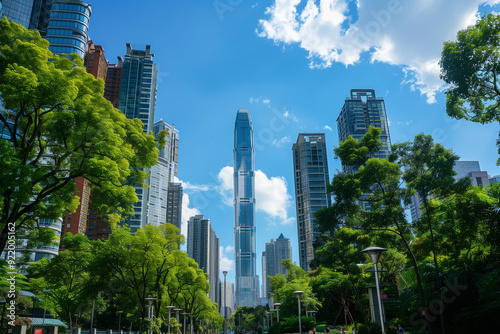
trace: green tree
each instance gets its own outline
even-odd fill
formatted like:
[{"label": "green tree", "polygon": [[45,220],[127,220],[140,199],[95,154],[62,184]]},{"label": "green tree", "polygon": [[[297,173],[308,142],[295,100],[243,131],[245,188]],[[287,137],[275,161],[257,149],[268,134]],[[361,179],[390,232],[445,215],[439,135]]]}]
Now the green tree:
[{"label": "green tree", "polygon": [[500,89],[499,85],[500,73],[500,55],[499,51],[500,41],[500,19],[498,15],[488,14],[475,24],[457,33],[457,41],[449,41],[444,44],[441,60],[441,78],[451,86],[447,91],[446,111],[449,116],[458,119],[464,119],[483,124],[494,122],[500,122]]},{"label": "green tree", "polygon": [[80,307],[88,298],[85,288],[90,280],[89,270],[89,266],[92,260],[92,247],[91,243],[86,236],[79,234],[73,235],[69,233],[64,237],[62,245],[65,249],[56,256],[49,260],[45,257],[39,261],[31,263],[28,269],[29,283],[30,288],[43,300],[48,302],[43,305],[56,314],[72,328],[74,319],[74,314],[80,313]]},{"label": "green tree", "polygon": [[[137,119],[128,119],[108,101],[103,96],[104,82],[87,73],[80,58],[75,53],[69,57],[54,55],[48,50],[49,43],[36,31],[29,30],[4,18],[0,22],[0,128],[10,139],[0,141],[0,252],[5,248],[8,233],[7,224],[14,221],[17,228],[34,228],[36,218],[56,219],[76,209],[78,202],[73,179],[81,175],[91,181],[93,194],[92,205],[104,214],[111,214],[111,222],[117,222],[119,214],[133,214],[133,203],[138,200],[133,187],[143,185],[147,174],[145,170],[156,163],[158,154],[157,144],[153,135],[143,133],[143,123]],[[164,141],[163,135],[159,143]]]}]

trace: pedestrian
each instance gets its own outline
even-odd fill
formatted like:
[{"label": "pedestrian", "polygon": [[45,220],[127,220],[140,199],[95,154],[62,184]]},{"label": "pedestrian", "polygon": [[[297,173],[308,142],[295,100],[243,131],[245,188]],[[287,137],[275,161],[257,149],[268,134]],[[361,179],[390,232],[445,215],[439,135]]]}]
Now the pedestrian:
[{"label": "pedestrian", "polygon": [[312,330],[313,334],[318,334],[316,333],[316,329],[314,326]]},{"label": "pedestrian", "polygon": [[403,327],[399,324],[398,325],[398,334],[405,334],[405,331]]},{"label": "pedestrian", "polygon": [[324,331],[324,334],[329,334],[330,332],[330,328],[327,326]]},{"label": "pedestrian", "polygon": [[357,332],[356,331],[356,327],[353,327],[352,332],[352,334],[356,334]]}]

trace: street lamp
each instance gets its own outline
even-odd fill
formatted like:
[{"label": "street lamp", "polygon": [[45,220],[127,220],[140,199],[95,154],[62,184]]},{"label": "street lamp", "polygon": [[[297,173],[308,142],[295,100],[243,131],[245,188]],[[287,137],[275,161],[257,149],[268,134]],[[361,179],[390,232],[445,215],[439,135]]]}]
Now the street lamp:
[{"label": "street lamp", "polygon": [[277,312],[277,322],[281,321],[279,319],[279,306],[283,305],[281,304],[283,303],[276,303],[273,305],[275,305]]},{"label": "street lamp", "polygon": [[[144,299],[148,301],[148,319],[152,319],[153,317],[153,312],[154,314],[152,307],[152,302],[158,299],[155,297],[148,297]],[[150,329],[148,329],[148,333],[151,334],[152,334],[152,330]]]},{"label": "street lamp", "polygon": [[170,334],[170,330],[171,322],[170,324],[171,318],[171,312],[173,308],[174,310],[175,306],[167,306],[168,312],[168,334]]},{"label": "street lamp", "polygon": [[226,320],[227,316],[226,307],[226,279],[227,271],[223,271],[224,279],[224,301],[223,305],[224,317],[224,324],[223,328],[224,332],[222,333],[226,334],[227,332],[227,324]]},{"label": "street lamp", "polygon": [[118,332],[121,333],[121,314],[124,312],[122,311],[117,311],[117,312],[119,315],[119,321]]},{"label": "street lamp", "polygon": [[378,267],[377,265],[381,252],[386,251],[389,249],[378,247],[370,247],[360,251],[363,253],[367,253],[371,259],[374,265],[375,279],[376,280],[377,298],[379,307],[379,311],[381,326],[382,334],[385,334],[385,328],[382,309],[382,305],[380,288],[380,284],[378,274]]},{"label": "street lamp", "polygon": [[183,324],[183,334],[186,334],[186,315],[189,315],[189,313],[182,313],[184,317]]},{"label": "street lamp", "polygon": [[176,318],[178,324],[179,322],[179,312],[183,310],[180,308],[178,308],[173,310],[176,311]]},{"label": "street lamp", "polygon": [[294,291],[298,298],[298,307],[299,325],[299,334],[302,334],[301,321],[301,305],[300,296],[305,292],[303,291]]},{"label": "street lamp", "polygon": [[190,334],[193,334],[193,314],[190,315],[190,321],[191,319],[190,324]]}]

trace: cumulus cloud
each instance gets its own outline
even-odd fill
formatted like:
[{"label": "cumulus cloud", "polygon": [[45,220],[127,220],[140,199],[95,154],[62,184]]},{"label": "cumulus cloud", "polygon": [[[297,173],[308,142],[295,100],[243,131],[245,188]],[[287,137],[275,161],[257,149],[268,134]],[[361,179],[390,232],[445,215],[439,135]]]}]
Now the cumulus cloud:
[{"label": "cumulus cloud", "polygon": [[[259,170],[255,172],[255,184],[256,210],[267,214],[270,219],[274,220],[278,220],[283,224],[293,223],[294,219],[288,216],[287,211],[291,204],[291,197],[288,192],[287,183],[284,177],[269,177],[263,172]],[[220,192],[223,202],[229,206],[233,206],[233,167],[226,166],[219,172],[218,177],[220,184]]]},{"label": "cumulus cloud", "polygon": [[220,270],[223,271],[230,271],[234,270],[234,247],[230,246],[225,246],[227,247],[220,246],[220,251],[219,249],[220,257]]},{"label": "cumulus cloud", "polygon": [[327,125],[326,126],[325,124],[324,129],[329,131],[333,131],[331,127]]},{"label": "cumulus cloud", "polygon": [[292,113],[290,111],[286,110],[283,114],[283,115],[285,118],[293,120],[295,122],[299,122],[298,118]]},{"label": "cumulus cloud", "polygon": [[297,44],[308,52],[309,64],[311,68],[326,68],[337,62],[349,66],[359,62],[363,53],[368,53],[372,62],[382,62],[402,67],[407,75],[404,83],[427,97],[428,103],[434,103],[436,94],[445,89],[444,84],[439,77],[439,62],[443,41],[456,40],[456,33],[474,23],[479,17],[478,9],[482,4],[494,5],[499,4],[500,0],[445,0],[441,1],[357,0],[357,6],[352,6],[352,0],[274,0],[271,6],[266,9],[266,18],[259,21],[258,35],[272,40],[278,44]]}]

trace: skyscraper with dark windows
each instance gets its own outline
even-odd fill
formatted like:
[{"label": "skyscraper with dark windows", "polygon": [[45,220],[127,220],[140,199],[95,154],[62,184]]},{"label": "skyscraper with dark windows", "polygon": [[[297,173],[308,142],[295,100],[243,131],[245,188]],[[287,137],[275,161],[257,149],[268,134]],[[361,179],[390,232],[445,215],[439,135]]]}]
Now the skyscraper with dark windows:
[{"label": "skyscraper with dark windows", "polygon": [[[381,129],[380,139],[382,143],[382,148],[372,156],[375,158],[380,158],[384,159],[388,157],[390,151],[391,143],[387,116],[384,99],[376,96],[374,89],[352,89],[350,92],[350,97],[346,98],[345,102],[337,119],[337,124],[339,141],[345,141],[350,135],[359,141],[368,131],[370,126],[376,127]],[[344,173],[352,173],[356,171],[353,167],[343,166]]]},{"label": "skyscraper with dark windows", "polygon": [[[148,44],[144,50],[133,50],[131,44],[127,43],[126,55],[124,57],[120,88],[119,109],[125,114],[127,118],[138,118],[143,122],[145,134],[153,130],[153,122],[154,118],[157,88],[156,84],[157,74],[156,66],[153,62],[154,54],[151,53],[151,48]],[[134,234],[138,228],[144,227],[148,222],[148,210],[149,188],[145,187],[136,187],[135,189],[139,200],[134,206],[134,215],[126,219],[126,222],[129,226]],[[149,178],[145,182],[149,187]]]},{"label": "skyscraper with dark windows", "polygon": [[324,133],[300,133],[292,148],[293,154],[296,207],[297,226],[299,249],[299,261],[301,268],[307,271],[310,270],[310,264],[314,257],[314,250],[313,246],[317,233],[314,228],[314,215],[316,211],[331,206],[331,198],[327,191],[326,187],[329,182],[329,178],[326,141]]},{"label": "skyscraper with dark windows", "polygon": [[256,258],[255,219],[255,181],[254,158],[253,131],[251,119],[248,110],[244,109],[240,109],[237,113],[234,132],[234,200],[235,222],[235,253],[236,305],[252,307],[256,305],[257,301]]},{"label": "skyscraper with dark windows", "polygon": [[195,215],[189,219],[188,225],[187,248],[188,256],[195,260],[203,271],[209,275],[209,281],[210,285],[209,298],[214,302],[219,304],[220,291],[219,290],[220,286],[219,267],[219,247],[220,243],[210,223],[210,219],[205,218],[204,215]]}]

